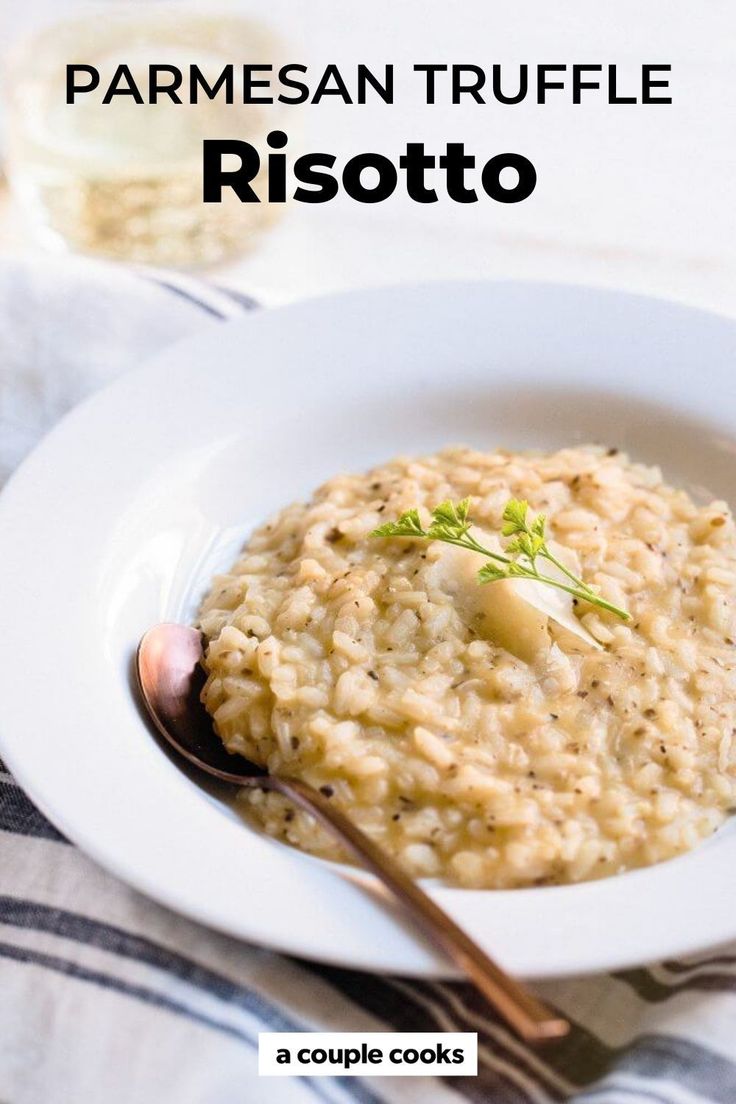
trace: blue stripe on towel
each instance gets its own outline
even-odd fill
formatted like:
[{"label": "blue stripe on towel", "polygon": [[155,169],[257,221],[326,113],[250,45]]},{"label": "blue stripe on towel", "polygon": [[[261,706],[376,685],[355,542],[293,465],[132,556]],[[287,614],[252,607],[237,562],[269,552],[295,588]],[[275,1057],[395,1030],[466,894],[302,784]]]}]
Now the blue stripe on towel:
[{"label": "blue stripe on towel", "polygon": [[133,984],[107,974],[89,969],[69,960],[6,943],[0,941],[0,957],[21,963],[36,965],[65,975],[72,978],[94,984],[137,999],[151,1005],[185,1017],[207,1027],[229,1034],[255,1048],[257,1043],[253,1036],[239,1029],[200,1013],[188,1006],[143,986]]},{"label": "blue stripe on towel", "polygon": [[[258,1018],[267,1030],[291,1032],[305,1030],[303,1024],[287,1015],[257,992],[151,940],[84,916],[30,901],[0,895],[0,923],[28,930],[42,931],[151,966]],[[332,1078],[348,1096],[362,1104],[380,1104],[381,1099],[356,1078]],[[147,1000],[136,988],[105,974],[100,976],[110,981],[108,987],[117,988],[129,996]],[[68,969],[60,970],[81,979],[101,984],[96,976],[81,976],[85,969],[67,961]],[[225,1031],[227,1026],[196,1015],[206,1025]],[[323,1097],[320,1087],[309,1078],[302,1078],[318,1096]],[[182,1005],[168,1010],[192,1016],[194,1011]],[[254,1045],[249,1035],[231,1030],[235,1034]],[[37,962],[52,969],[62,967],[44,962]],[[160,999],[168,1007],[169,997]],[[154,990],[142,990],[144,994],[149,992],[155,996]],[[65,963],[60,959],[54,959],[54,963]]]},{"label": "blue stripe on towel", "polygon": [[[257,1039],[252,1034],[199,1012],[190,1006],[174,1000],[147,987],[130,983],[108,974],[86,968],[67,959],[0,942],[0,958],[50,970],[79,981],[92,984],[140,1001],[155,1008],[183,1017],[201,1026],[230,1036],[244,1043],[252,1049],[257,1050]],[[381,1104],[381,1098],[373,1093],[356,1078],[338,1077],[322,1081],[302,1076],[297,1079],[305,1084],[318,1099],[329,1104],[334,1104],[334,1094],[329,1091],[330,1080],[346,1094],[361,1104]]]},{"label": "blue stripe on towel", "polygon": [[221,320],[227,319],[230,316],[225,312],[218,309],[210,303],[196,296],[189,290],[175,283],[156,277],[151,277],[152,282],[164,289],[171,292],[178,297],[185,300],[190,303],[199,307],[207,313]]},{"label": "blue stripe on towel", "polygon": [[57,831],[36,808],[17,785],[10,779],[0,779],[0,830],[20,835],[37,837],[60,842],[67,842],[62,834]]},{"label": "blue stripe on towel", "polygon": [[295,1019],[284,1014],[273,1004],[256,992],[150,939],[82,915],[30,901],[0,895],[0,924],[46,932],[117,955],[161,970],[225,1002],[241,1008],[259,1018],[270,1029],[276,1031],[299,1031],[304,1026]]}]

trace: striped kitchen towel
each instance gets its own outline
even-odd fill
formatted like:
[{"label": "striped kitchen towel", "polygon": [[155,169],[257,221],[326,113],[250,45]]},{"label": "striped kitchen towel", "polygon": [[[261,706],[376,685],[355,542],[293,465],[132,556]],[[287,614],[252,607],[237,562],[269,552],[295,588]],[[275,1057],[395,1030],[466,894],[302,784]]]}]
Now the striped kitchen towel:
[{"label": "striped kitchen towel", "polygon": [[[490,1013],[470,987],[461,983],[408,981],[301,962],[216,934],[156,905],[102,871],[44,819],[0,764],[0,1103],[5,1104],[254,1104],[262,1102],[447,1102],[461,1100],[518,1104],[573,1101],[577,1104],[736,1104],[736,949],[619,973],[540,985],[541,994],[569,1017],[574,1026],[569,1038],[536,1051],[525,1047]],[[200,326],[217,325],[254,305],[241,295],[168,274],[134,273],[89,262],[35,263],[5,260],[0,266],[0,470],[5,476],[40,436],[66,409],[125,369]],[[258,1031],[336,1030],[478,1031],[479,1071],[475,1078],[257,1078]]]}]

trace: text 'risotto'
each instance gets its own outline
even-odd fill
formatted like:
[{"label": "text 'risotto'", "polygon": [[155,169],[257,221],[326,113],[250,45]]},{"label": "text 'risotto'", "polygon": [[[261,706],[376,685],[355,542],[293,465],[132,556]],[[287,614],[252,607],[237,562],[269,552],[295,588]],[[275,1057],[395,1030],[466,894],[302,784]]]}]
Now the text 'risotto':
[{"label": "text 'risotto'", "polygon": [[[400,458],[365,474],[337,476],[318,490],[309,503],[288,506],[255,532],[231,572],[216,579],[201,611],[201,626],[208,640],[204,701],[227,748],[281,773],[303,778],[317,787],[416,876],[440,876],[466,887],[511,887],[580,881],[656,862],[682,852],[716,829],[736,802],[736,614],[736,533],[729,508],[721,501],[699,508],[686,493],[665,485],[658,469],[645,467],[612,450],[585,447],[538,455],[453,448],[419,459]],[[524,630],[526,604],[508,591],[514,582],[476,584],[473,575],[483,560],[424,540],[374,538],[372,530],[416,506],[424,518],[440,501],[470,496],[473,521],[486,533],[500,534],[505,503],[514,496],[547,515],[547,532],[601,596],[630,612],[629,622],[579,600],[574,607],[583,637],[532,610],[535,632]],[[272,835],[325,857],[344,858],[327,832],[277,794],[247,791],[241,797],[257,824]],[[472,558],[468,581],[457,556]]]}]

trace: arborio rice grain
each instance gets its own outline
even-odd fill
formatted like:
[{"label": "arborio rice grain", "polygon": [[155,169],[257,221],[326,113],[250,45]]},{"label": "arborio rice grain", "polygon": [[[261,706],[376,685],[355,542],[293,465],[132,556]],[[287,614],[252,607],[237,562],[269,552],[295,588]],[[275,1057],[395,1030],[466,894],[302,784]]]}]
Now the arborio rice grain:
[{"label": "arborio rice grain", "polygon": [[[209,641],[204,701],[226,746],[278,772],[302,777],[320,789],[417,876],[440,876],[467,887],[509,887],[581,881],[656,862],[686,851],[719,826],[736,800],[736,615],[736,531],[725,502],[697,507],[687,494],[665,485],[658,470],[590,446],[543,455],[451,449],[420,459],[401,458],[365,474],[338,476],[319,489],[309,503],[289,505],[254,533],[231,573],[216,579],[201,611],[201,625]],[[527,498],[533,510],[547,513],[549,536],[578,555],[584,579],[633,615],[628,624],[594,607],[576,608],[582,622],[605,647],[599,652],[549,622],[548,644],[527,664],[483,636],[483,622],[466,619],[432,572],[443,546],[420,541],[371,539],[371,530],[406,510],[470,495],[474,521],[497,533],[508,497]],[[250,815],[265,832],[319,855],[342,858],[328,833],[278,795],[248,792],[242,796]]]}]

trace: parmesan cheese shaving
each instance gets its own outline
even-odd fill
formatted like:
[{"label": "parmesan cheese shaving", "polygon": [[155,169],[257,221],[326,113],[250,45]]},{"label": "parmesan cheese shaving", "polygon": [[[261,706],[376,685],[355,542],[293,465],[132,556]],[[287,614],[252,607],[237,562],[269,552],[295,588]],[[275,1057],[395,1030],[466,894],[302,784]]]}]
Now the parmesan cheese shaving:
[{"label": "parmesan cheese shaving", "polygon": [[[600,645],[575,616],[572,596],[543,583],[525,579],[511,579],[479,584],[477,574],[482,561],[476,552],[444,544],[432,569],[434,585],[452,596],[462,617],[482,636],[492,640],[523,661],[532,663],[541,652],[548,650],[551,644],[548,628],[548,618],[595,649],[601,649]],[[503,550],[498,538],[474,526],[470,532],[473,537],[491,551],[501,554]],[[574,571],[574,553],[551,544],[553,555]],[[552,564],[544,561],[544,574],[566,582],[564,574]]]}]

